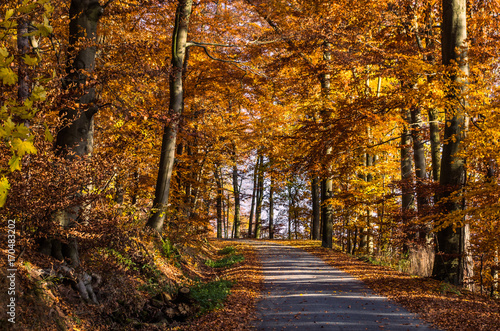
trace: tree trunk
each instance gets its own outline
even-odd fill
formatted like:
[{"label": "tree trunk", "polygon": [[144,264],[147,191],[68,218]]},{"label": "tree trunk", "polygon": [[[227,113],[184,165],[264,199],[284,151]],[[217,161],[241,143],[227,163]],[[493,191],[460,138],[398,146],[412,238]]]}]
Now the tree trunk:
[{"label": "tree trunk", "polygon": [[255,202],[257,187],[257,177],[260,159],[260,155],[257,155],[257,159],[256,164],[254,169],[253,182],[253,187],[251,205],[250,215],[249,220],[248,233],[248,237],[251,238],[252,237],[253,219],[254,214]]},{"label": "tree trunk", "polygon": [[155,198],[153,204],[153,213],[146,225],[161,233],[165,219],[169,197],[170,183],[174,164],[177,134],[181,115],[183,107],[183,69],[186,52],[187,35],[193,0],[179,0],[177,7],[172,38],[172,68],[169,80],[170,90],[170,97],[168,114],[170,115],[170,121],[164,128],[158,175],[155,194]]},{"label": "tree trunk", "polygon": [[17,21],[17,47],[19,56],[18,67],[18,100],[21,104],[31,96],[30,87],[31,81],[29,73],[29,67],[24,61],[23,57],[31,51],[29,37],[25,36],[28,32],[29,22],[26,18],[19,18]]},{"label": "tree trunk", "polygon": [[[410,111],[412,133],[413,147],[416,181],[417,209],[417,217],[420,218],[427,214],[429,200],[424,186],[427,179],[424,140],[422,136],[422,127],[421,110],[419,106],[414,106]],[[409,252],[410,268],[409,273],[417,275],[427,277],[431,276],[434,260],[434,254],[432,244],[432,238],[430,235],[431,230],[429,226],[419,223],[416,227],[415,239],[416,239]]]},{"label": "tree trunk", "polygon": [[320,196],[319,179],[317,176],[313,176],[311,183],[312,207],[312,240],[321,240],[320,233],[321,233],[320,228],[321,224],[320,213]]},{"label": "tree trunk", "polygon": [[[322,247],[328,248],[332,248],[333,214],[333,209],[329,201],[333,196],[333,180],[330,178],[326,178],[322,180],[321,187],[321,219],[323,224],[322,239]],[[321,75],[321,87],[325,103],[324,107],[327,108],[328,97],[330,93],[330,81],[331,77],[328,71]],[[323,54],[323,58],[327,63],[331,61],[331,53],[330,51],[331,45],[328,41],[323,44],[324,51]],[[330,147],[326,150],[327,155],[332,153],[332,148]],[[323,112],[323,117],[328,116],[326,112]]]},{"label": "tree trunk", "polygon": [[270,192],[269,199],[269,239],[274,239],[274,189],[274,179],[271,174]]},{"label": "tree trunk", "polygon": [[[412,191],[412,168],[410,143],[411,141],[407,126],[405,124],[401,136],[401,177],[402,207],[401,211],[402,223],[406,230],[406,241],[413,237],[409,230],[410,223],[414,209],[414,197]],[[402,116],[407,124],[409,120],[409,115],[407,110],[403,110]],[[409,249],[407,242],[404,242],[403,253],[408,253]]]},{"label": "tree trunk", "polygon": [[[90,84],[88,74],[94,70],[96,50],[96,46],[78,47],[82,43],[94,44],[97,40],[97,26],[103,10],[97,0],[86,1],[82,0],[73,0],[70,5],[69,42],[68,51],[70,55],[66,69],[67,75],[63,81],[64,88],[68,90],[78,107],[60,109],[60,116],[65,124],[58,132],[55,145],[56,153],[70,160],[91,155],[93,147],[93,117],[97,110],[95,94],[95,88]],[[77,221],[83,207],[80,204],[69,209],[56,211],[53,215],[53,219],[63,227],[67,227]],[[79,260],[76,239],[65,245],[67,249],[60,250],[55,255],[63,255],[71,260],[71,265],[75,267],[79,265]],[[55,246],[62,247],[60,242]]]},{"label": "tree trunk", "polygon": [[333,182],[330,178],[322,180],[321,190],[322,210],[321,218],[323,224],[322,241],[322,247],[328,248],[332,248],[333,244],[332,242],[333,220],[333,209],[329,201],[332,197],[333,187]]},{"label": "tree trunk", "polygon": [[221,176],[219,172],[220,168],[216,166],[214,173],[217,189],[216,205],[217,221],[217,238],[222,238],[222,226],[223,222],[222,217],[223,208],[222,203],[223,203],[222,199],[223,195],[223,185]]},{"label": "tree trunk", "polygon": [[[459,71],[450,73],[450,85],[447,95],[448,102],[445,111],[446,119],[440,176],[440,183],[443,189],[442,198],[447,197],[461,189],[464,184],[466,175],[465,164],[465,159],[460,155],[466,130],[465,113],[464,109],[465,101],[461,94],[465,89],[466,79],[469,71],[468,67],[466,45],[467,32],[466,11],[466,0],[443,0],[442,4],[443,8],[442,43],[442,55],[443,65],[450,67],[454,63],[458,64]],[[468,232],[465,226],[455,228],[451,225],[437,232],[437,252],[433,270],[433,274],[437,279],[446,281],[458,285],[463,284],[468,265],[466,257],[465,244],[468,240]],[[462,208],[460,201],[456,200],[443,203],[443,214],[449,214]]]},{"label": "tree trunk", "polygon": [[[69,28],[69,46],[68,51],[71,55],[70,64],[67,68],[67,75],[64,80],[64,87],[70,91],[79,107],[61,109],[60,115],[67,124],[59,130],[56,139],[56,150],[67,158],[82,157],[91,154],[93,149],[93,116],[97,111],[95,89],[90,83],[88,73],[93,72],[95,66],[96,46],[78,47],[82,42],[94,45],[97,41],[97,28],[99,19],[102,15],[103,9],[97,0],[72,0],[69,12],[70,19]],[[73,56],[77,49],[77,53]]]},{"label": "tree trunk", "polygon": [[429,109],[428,113],[430,134],[431,151],[432,167],[433,180],[438,183],[440,179],[440,168],[441,164],[440,159],[440,152],[441,148],[440,137],[440,131],[438,119],[437,109]]},{"label": "tree trunk", "polygon": [[234,238],[240,238],[240,193],[238,179],[238,171],[236,163],[236,160],[234,160],[235,164],[233,166],[233,171],[232,173],[233,177],[233,181],[234,203],[235,201],[234,210],[234,219],[233,223],[234,231]]},{"label": "tree trunk", "polygon": [[257,239],[260,237],[262,224],[261,216],[264,191],[264,185],[263,162],[263,156],[261,156],[258,171],[258,180],[257,195],[255,219],[255,238]]},{"label": "tree trunk", "polygon": [[419,106],[415,106],[410,110],[412,141],[413,139],[413,149],[415,169],[417,184],[417,206],[418,214],[422,215],[427,207],[427,199],[422,186],[427,178],[426,171],[426,163],[424,145],[424,141],[422,135],[422,127],[421,110]]}]

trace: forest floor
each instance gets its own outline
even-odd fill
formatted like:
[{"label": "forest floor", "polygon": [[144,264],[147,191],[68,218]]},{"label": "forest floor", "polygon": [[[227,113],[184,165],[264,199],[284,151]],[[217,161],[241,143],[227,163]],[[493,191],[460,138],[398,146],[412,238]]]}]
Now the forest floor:
[{"label": "forest floor", "polygon": [[[9,282],[6,265],[0,264],[0,330],[76,330],[184,330],[193,331],[216,330],[250,330],[248,321],[255,318],[255,303],[263,288],[260,265],[253,247],[242,242],[210,240],[199,240],[181,245],[167,245],[139,231],[118,233],[113,233],[112,238],[94,246],[81,241],[81,266],[74,270],[75,274],[84,270],[92,275],[99,275],[99,284],[93,284],[98,300],[97,304],[86,302],[81,298],[70,276],[59,277],[59,269],[66,264],[49,256],[36,252],[36,247],[27,250],[16,264],[16,312],[15,324],[7,322],[6,304],[10,299],[7,290]],[[207,261],[216,261],[235,255],[243,256],[242,261],[223,267],[208,266]],[[179,303],[180,288],[189,288],[191,292],[189,300]],[[0,260],[7,261],[7,248],[0,245]],[[221,250],[230,245],[232,255],[221,254]],[[226,301],[218,304],[227,294]],[[226,286],[219,291],[219,284]],[[208,313],[202,313],[205,305]]]},{"label": "forest floor", "polygon": [[[187,330],[191,331],[218,330],[250,330],[257,317],[256,312],[257,303],[264,290],[262,266],[253,244],[245,240],[210,240],[201,247],[177,246],[168,259],[156,253],[147,240],[133,233],[128,233],[128,237],[121,234],[119,238],[127,238],[127,242],[113,240],[112,247],[108,242],[100,248],[83,246],[82,263],[87,272],[99,274],[102,278],[102,284],[96,288],[99,301],[98,305],[84,303],[69,283],[56,277],[45,278],[40,276],[40,271],[56,267],[59,262],[38,253],[26,252],[17,265],[17,330]],[[290,245],[306,251],[320,258],[330,265],[346,272],[367,284],[374,292],[398,303],[438,329],[449,330],[500,330],[500,301],[466,291],[432,279],[412,276],[387,267],[372,264],[335,250],[321,248],[319,241],[288,241],[274,240],[272,244]],[[171,285],[190,287],[226,279],[232,283],[230,293],[223,305],[203,315],[193,314],[187,320],[161,323],[140,321],[142,314],[154,311],[155,297]],[[219,260],[222,256],[216,252],[231,245],[237,253],[244,256],[244,260],[228,267],[220,268],[209,268],[206,264],[207,259]],[[9,329],[4,321],[5,305],[0,306],[0,330]],[[0,268],[0,288],[7,288],[5,268]],[[7,291],[1,291],[0,302],[8,302]],[[0,259],[7,261],[6,250],[0,246]],[[266,245],[266,240],[253,240],[260,245]]]}]

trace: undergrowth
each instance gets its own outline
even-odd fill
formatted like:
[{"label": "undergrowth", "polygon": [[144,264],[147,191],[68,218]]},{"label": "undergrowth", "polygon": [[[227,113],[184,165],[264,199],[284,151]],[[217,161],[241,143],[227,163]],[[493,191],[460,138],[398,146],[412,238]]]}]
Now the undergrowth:
[{"label": "undergrowth", "polygon": [[206,260],[205,263],[208,266],[214,268],[224,268],[229,267],[239,262],[242,262],[244,259],[243,255],[230,255],[222,258],[218,260],[214,261],[210,259]]},{"label": "undergrowth", "polygon": [[228,280],[220,280],[207,283],[199,283],[191,288],[191,292],[192,298],[196,300],[200,306],[199,314],[202,314],[206,312],[211,310],[216,309],[223,307],[223,302],[229,294],[233,283]]},{"label": "undergrowth", "polygon": [[227,255],[215,261],[210,259],[205,260],[205,265],[206,265],[213,268],[225,268],[230,267],[235,264],[243,261],[244,259],[243,255],[236,254],[236,250],[234,246],[228,246],[218,251],[219,256],[220,255]]}]

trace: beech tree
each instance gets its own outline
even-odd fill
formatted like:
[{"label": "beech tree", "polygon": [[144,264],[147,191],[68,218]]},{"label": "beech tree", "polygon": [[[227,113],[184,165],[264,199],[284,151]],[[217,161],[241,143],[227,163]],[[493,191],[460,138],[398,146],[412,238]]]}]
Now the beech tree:
[{"label": "beech tree", "polygon": [[161,233],[166,215],[166,210],[169,198],[170,187],[175,157],[177,134],[184,101],[183,78],[183,69],[185,64],[187,44],[187,39],[189,23],[193,2],[192,0],[179,0],[177,7],[172,38],[172,64],[169,83],[170,93],[170,97],[168,113],[170,116],[169,123],[165,125],[163,135],[160,161],[152,216],[146,221],[148,226]]},{"label": "beech tree", "polygon": [[[447,93],[446,121],[440,175],[440,183],[444,189],[440,199],[448,199],[443,203],[444,213],[451,213],[462,208],[460,198],[456,196],[451,199],[451,194],[459,192],[465,183],[466,177],[465,159],[460,153],[463,148],[463,142],[466,131],[465,99],[463,95],[466,91],[466,84],[469,71],[469,65],[467,55],[467,16],[465,0],[443,0],[442,50],[442,59],[443,65],[447,66],[449,78]],[[464,283],[464,277],[470,277],[471,273],[467,251],[470,238],[469,228],[467,224],[461,226],[446,225],[437,232],[437,255],[435,261],[433,273],[439,279],[445,280],[457,285]]]}]

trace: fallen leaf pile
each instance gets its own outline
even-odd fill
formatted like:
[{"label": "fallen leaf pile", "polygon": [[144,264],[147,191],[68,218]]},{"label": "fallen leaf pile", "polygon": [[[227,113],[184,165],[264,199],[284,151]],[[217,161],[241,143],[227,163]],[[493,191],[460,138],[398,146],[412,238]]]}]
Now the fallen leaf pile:
[{"label": "fallen leaf pile", "polygon": [[234,281],[234,284],[223,308],[211,312],[192,321],[188,327],[184,326],[180,329],[193,331],[226,330],[252,330],[251,321],[255,319],[255,303],[263,288],[263,280],[262,276],[261,265],[252,246],[236,241],[226,241],[220,242],[214,241],[212,243],[222,248],[226,246],[234,246],[239,254],[244,254],[245,260],[231,268],[223,270],[219,277]]}]

